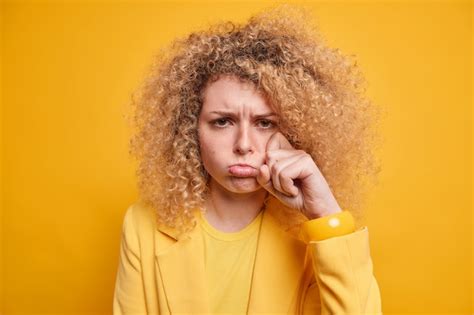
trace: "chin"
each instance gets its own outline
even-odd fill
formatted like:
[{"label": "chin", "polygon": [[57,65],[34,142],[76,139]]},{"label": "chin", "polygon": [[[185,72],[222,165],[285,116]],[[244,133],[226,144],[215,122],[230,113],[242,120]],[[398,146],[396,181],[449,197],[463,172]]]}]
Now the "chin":
[{"label": "chin", "polygon": [[230,178],[230,182],[227,186],[226,189],[232,192],[237,193],[250,193],[255,192],[263,188],[263,187],[259,185],[256,179],[257,178],[251,177],[240,178],[238,177],[232,177]]}]

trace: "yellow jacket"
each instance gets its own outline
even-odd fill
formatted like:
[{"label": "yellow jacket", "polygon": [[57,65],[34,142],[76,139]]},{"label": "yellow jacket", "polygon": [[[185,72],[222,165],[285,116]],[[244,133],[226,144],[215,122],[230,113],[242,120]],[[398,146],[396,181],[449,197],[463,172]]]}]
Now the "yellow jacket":
[{"label": "yellow jacket", "polygon": [[[257,256],[250,300],[250,314],[382,314],[380,292],[375,278],[370,254],[368,228],[364,226],[353,233],[307,244],[282,227],[273,212],[271,207],[263,213],[259,250]],[[120,254],[113,303],[113,311],[114,315],[125,314],[210,314],[207,302],[203,254],[203,244],[199,224],[191,233],[188,238],[178,240],[176,231],[166,228],[156,228],[153,211],[136,203],[128,208],[124,218],[120,248]]]}]

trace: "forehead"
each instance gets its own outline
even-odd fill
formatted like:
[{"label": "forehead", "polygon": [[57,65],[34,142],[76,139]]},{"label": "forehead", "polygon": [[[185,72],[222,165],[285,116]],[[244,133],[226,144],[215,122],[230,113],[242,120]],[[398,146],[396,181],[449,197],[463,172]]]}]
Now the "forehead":
[{"label": "forehead", "polygon": [[239,80],[238,78],[231,76],[221,76],[215,81],[208,84],[203,91],[203,111],[208,111],[216,109],[239,110],[244,109],[260,111],[269,111],[272,109],[264,95],[257,89],[253,83]]}]

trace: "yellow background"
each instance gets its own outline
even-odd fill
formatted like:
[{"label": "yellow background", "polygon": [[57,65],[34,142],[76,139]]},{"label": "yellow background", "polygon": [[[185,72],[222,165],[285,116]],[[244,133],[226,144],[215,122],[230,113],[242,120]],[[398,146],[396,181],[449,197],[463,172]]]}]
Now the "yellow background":
[{"label": "yellow background", "polygon": [[[134,163],[128,156],[128,127],[125,120],[130,95],[142,78],[156,49],[174,38],[218,20],[243,21],[253,13],[265,8],[269,2],[211,3],[184,2],[104,1],[6,1],[1,6],[2,66],[2,182],[2,293],[4,314],[110,314],[118,258],[121,227],[124,211],[136,198]],[[384,162],[379,187],[373,193],[366,214],[375,273],[381,289],[384,314],[430,313],[445,314],[466,314],[474,312],[472,289],[472,154],[472,3],[465,1],[444,1],[350,2],[307,2],[313,10],[323,33],[331,45],[357,57],[369,83],[368,93],[375,102],[387,108],[388,114],[383,126],[385,142],[382,157]]]}]

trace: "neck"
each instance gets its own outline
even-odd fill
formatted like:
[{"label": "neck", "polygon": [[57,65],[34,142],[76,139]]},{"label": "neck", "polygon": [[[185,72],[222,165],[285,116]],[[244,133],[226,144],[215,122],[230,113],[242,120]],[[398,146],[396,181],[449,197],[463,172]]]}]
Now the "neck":
[{"label": "neck", "polygon": [[217,229],[224,232],[236,232],[242,230],[256,218],[262,209],[265,198],[267,195],[267,191],[263,188],[257,191],[251,193],[245,194],[232,193],[223,189],[220,185],[211,180],[210,185],[210,194],[205,203],[206,211],[205,217],[210,224]]}]

